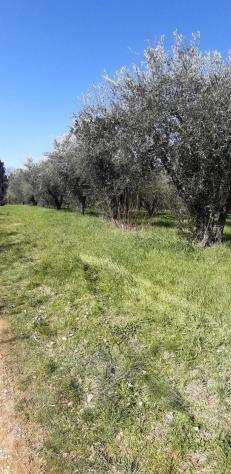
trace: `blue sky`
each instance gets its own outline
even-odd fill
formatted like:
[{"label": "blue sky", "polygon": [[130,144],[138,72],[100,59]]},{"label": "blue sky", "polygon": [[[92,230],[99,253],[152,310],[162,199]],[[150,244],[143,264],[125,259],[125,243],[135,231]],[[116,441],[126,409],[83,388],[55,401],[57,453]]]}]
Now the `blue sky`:
[{"label": "blue sky", "polygon": [[47,0],[0,0],[0,157],[8,167],[21,165],[27,156],[38,157],[49,150],[55,137],[63,134],[71,123],[73,114],[79,107],[78,97],[94,83],[99,81],[105,70],[110,73],[122,66],[139,61],[143,50],[148,40],[155,41],[162,33],[169,37],[175,29],[187,36],[198,29],[201,33],[201,46],[205,49],[218,49],[225,53],[231,48],[231,0],[225,0]]}]

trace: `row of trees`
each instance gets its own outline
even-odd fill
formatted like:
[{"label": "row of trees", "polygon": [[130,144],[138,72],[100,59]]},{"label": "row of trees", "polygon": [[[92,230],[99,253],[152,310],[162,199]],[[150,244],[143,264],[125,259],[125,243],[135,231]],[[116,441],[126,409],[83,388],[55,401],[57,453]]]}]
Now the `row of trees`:
[{"label": "row of trees", "polygon": [[72,133],[60,140],[55,142],[54,150],[37,164],[32,159],[28,159],[23,168],[14,170],[9,177],[8,195],[8,202],[47,206],[54,207],[58,210],[64,207],[73,208],[80,207],[84,215],[86,205],[115,219],[129,218],[129,215],[141,209],[145,210],[150,217],[157,211],[170,206],[170,186],[164,173],[150,170],[148,180],[141,177],[140,170],[126,169],[126,165],[117,163],[116,169],[110,161],[102,166],[102,163],[88,163],[80,152],[76,138]]},{"label": "row of trees", "polygon": [[5,168],[4,164],[0,159],[0,206],[4,205],[6,201],[5,199],[7,187],[8,182]]},{"label": "row of trees", "polygon": [[94,205],[107,211],[113,218],[126,217],[135,210],[145,209],[151,216],[157,208],[183,208],[188,223],[192,225],[194,238],[204,246],[221,241],[226,220],[231,204],[231,58],[223,59],[218,52],[206,53],[200,51],[197,37],[193,36],[191,42],[186,42],[180,35],[175,35],[171,51],[166,48],[162,38],[155,47],[146,49],[143,63],[128,70],[124,68],[112,78],[105,76],[103,84],[91,93],[80,113],[75,116],[73,126],[68,135],[55,143],[53,151],[36,164],[29,160],[24,169],[14,171],[10,178],[8,196],[11,201],[38,203],[54,206],[58,209],[74,202],[80,203],[83,213],[86,205]]}]

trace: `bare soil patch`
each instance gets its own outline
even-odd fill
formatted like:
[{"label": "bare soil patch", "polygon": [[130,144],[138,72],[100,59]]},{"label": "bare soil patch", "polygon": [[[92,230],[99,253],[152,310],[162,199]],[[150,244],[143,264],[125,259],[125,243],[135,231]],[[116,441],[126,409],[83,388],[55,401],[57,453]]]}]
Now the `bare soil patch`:
[{"label": "bare soil patch", "polygon": [[15,384],[13,378],[12,372],[9,366],[9,360],[10,342],[12,340],[8,323],[5,319],[0,319],[0,474],[34,474],[39,472],[33,464],[32,458],[25,440],[25,433],[23,424],[16,412],[15,408],[14,391]]}]

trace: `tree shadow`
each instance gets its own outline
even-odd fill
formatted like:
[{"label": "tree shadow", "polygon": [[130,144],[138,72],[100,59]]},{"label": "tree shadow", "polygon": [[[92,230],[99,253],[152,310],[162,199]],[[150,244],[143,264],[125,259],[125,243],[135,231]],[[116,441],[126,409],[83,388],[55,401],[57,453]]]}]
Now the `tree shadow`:
[{"label": "tree shadow", "polygon": [[149,224],[150,225],[154,227],[165,228],[174,228],[176,227],[176,223],[172,215],[171,214],[166,212],[167,213],[163,213],[157,214]]},{"label": "tree shadow", "polygon": [[226,234],[225,232],[224,236],[224,240],[223,238],[224,244],[225,242],[230,243],[231,241],[231,234]]},{"label": "tree shadow", "polygon": [[175,222],[170,220],[161,220],[156,222],[152,222],[149,224],[153,227],[166,228],[175,228],[176,226]]},{"label": "tree shadow", "polygon": [[227,221],[226,219],[226,224],[224,234],[224,243],[228,243],[228,245],[231,241],[231,216],[228,216]]}]

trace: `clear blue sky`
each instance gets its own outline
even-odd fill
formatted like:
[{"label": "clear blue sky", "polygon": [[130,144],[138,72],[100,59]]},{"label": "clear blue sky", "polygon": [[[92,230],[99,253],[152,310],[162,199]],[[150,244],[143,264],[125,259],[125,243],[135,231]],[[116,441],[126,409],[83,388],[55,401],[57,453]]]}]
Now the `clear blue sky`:
[{"label": "clear blue sky", "polygon": [[66,131],[78,106],[78,98],[94,82],[98,82],[105,70],[110,73],[122,66],[140,60],[142,51],[149,40],[154,41],[163,33],[169,37],[175,29],[186,35],[198,30],[201,32],[201,46],[205,49],[220,49],[224,54],[231,46],[231,0],[84,0],[0,0],[0,158],[4,160],[7,166],[18,166],[29,156],[38,157],[51,148],[53,139]]}]

